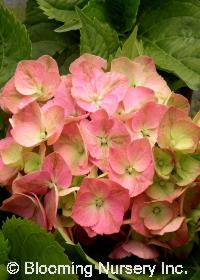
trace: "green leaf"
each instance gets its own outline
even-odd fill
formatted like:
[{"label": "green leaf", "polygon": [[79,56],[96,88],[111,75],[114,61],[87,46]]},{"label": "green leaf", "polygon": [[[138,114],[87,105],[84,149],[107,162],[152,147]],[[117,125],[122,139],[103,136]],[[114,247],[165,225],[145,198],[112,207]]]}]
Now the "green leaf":
[{"label": "green leaf", "polygon": [[72,62],[80,56],[79,44],[73,42],[72,40],[70,43],[70,38],[71,32],[67,34],[69,37],[69,43],[67,44],[65,49],[64,49],[62,53],[55,57],[58,63],[60,72],[64,75],[69,73],[69,67]]},{"label": "green leaf", "polygon": [[200,161],[200,154],[191,154],[190,156],[199,161]]},{"label": "green leaf", "polygon": [[106,1],[98,0],[90,0],[85,6],[82,10],[85,14],[91,18],[95,18],[102,22],[110,22],[110,16],[107,10],[107,8],[105,2]]},{"label": "green leaf", "polygon": [[65,24],[61,26],[56,29],[55,28],[55,32],[66,32],[74,30],[77,30],[81,28],[81,24],[80,20],[76,14],[75,17],[68,18],[68,21],[64,23]]},{"label": "green leaf", "polygon": [[38,7],[35,0],[29,0],[27,5],[26,18],[25,23],[28,29],[29,35],[32,42],[32,49],[33,47],[32,57],[35,59],[42,55],[47,54],[53,56],[57,53],[62,53],[65,49],[65,48],[69,46],[74,45],[75,41],[74,35],[70,33],[71,34],[57,34],[54,30],[59,27],[59,23],[52,20],[48,20],[48,19],[42,12]]},{"label": "green leaf", "polygon": [[198,89],[200,86],[200,46],[199,42],[200,38],[200,1],[196,0],[164,0],[166,1],[158,0],[147,1],[149,0],[142,0],[143,4],[141,10],[141,16],[139,20],[139,34],[143,41],[145,54],[152,56],[158,66],[165,71],[173,73],[180,78],[192,89]]},{"label": "green leaf", "polygon": [[79,15],[80,19],[82,23],[81,34],[81,42],[80,47],[81,53],[90,53],[101,56],[102,57],[106,59],[108,59],[110,55],[114,54],[119,46],[119,41],[118,36],[115,30],[112,29],[107,23],[103,23],[98,20],[99,19],[94,18],[93,20],[87,16],[79,9],[77,11]]},{"label": "green leaf", "polygon": [[31,43],[24,25],[17,21],[13,14],[7,9],[0,4],[0,87],[2,87],[12,75],[16,67],[17,63],[21,60],[30,58],[31,52]]},{"label": "green leaf", "polygon": [[[95,18],[102,22],[106,22],[108,23],[110,21],[108,12],[107,11],[105,3],[101,0],[90,0],[84,7],[82,10],[86,15],[92,19]],[[71,17],[66,19],[67,21],[62,26],[55,30],[57,32],[67,32],[73,30],[77,30],[81,28],[83,26],[82,25],[79,17],[77,13],[75,17]]]},{"label": "green leaf", "polygon": [[0,233],[0,264],[5,264],[8,260],[8,255],[9,251],[8,240],[5,240],[4,236],[1,230]]},{"label": "green leaf", "polygon": [[143,45],[141,40],[140,42],[137,38],[137,33],[138,27],[135,27],[133,31],[126,41],[124,43],[122,47],[117,50],[116,57],[124,56],[130,58],[128,59],[133,59],[138,56],[143,54]]},{"label": "green leaf", "polygon": [[[20,266],[20,273],[21,279],[26,280],[38,280],[42,279],[45,280],[58,279],[58,275],[48,273],[44,275],[34,273],[30,275],[25,275],[24,270],[25,262],[33,262],[34,264],[37,262],[41,265],[46,265],[47,267],[52,264],[57,266],[60,265],[71,265],[71,263],[67,256],[64,254],[64,250],[55,240],[52,234],[48,233],[32,222],[27,220],[23,220],[12,217],[12,219],[6,221],[3,227],[3,231],[4,235],[9,241],[11,247],[10,256],[11,260],[17,261]],[[76,275],[69,275],[59,274],[59,280],[65,279],[74,280],[78,279]]]},{"label": "green leaf", "polygon": [[1,264],[0,267],[0,279],[3,280],[8,280],[9,274],[8,273],[5,265]]},{"label": "green leaf", "polygon": [[62,22],[66,22],[66,19],[72,20],[71,19],[76,17],[75,6],[81,7],[85,6],[83,5],[88,1],[84,0],[37,0],[37,2],[39,6],[43,11],[45,15],[47,15],[49,19],[55,19]]},{"label": "green leaf", "polygon": [[140,0],[106,0],[106,5],[112,22],[115,29],[122,33],[129,31],[132,29],[136,21],[136,18],[138,10],[140,4]]},{"label": "green leaf", "polygon": [[54,30],[56,28],[57,24],[53,23],[40,23],[39,25],[31,26],[33,27],[29,28],[29,33],[33,43],[33,53],[32,57],[35,59],[41,56],[41,55],[48,54],[52,56],[57,52],[61,52],[65,47],[66,46],[66,42],[55,33]]}]

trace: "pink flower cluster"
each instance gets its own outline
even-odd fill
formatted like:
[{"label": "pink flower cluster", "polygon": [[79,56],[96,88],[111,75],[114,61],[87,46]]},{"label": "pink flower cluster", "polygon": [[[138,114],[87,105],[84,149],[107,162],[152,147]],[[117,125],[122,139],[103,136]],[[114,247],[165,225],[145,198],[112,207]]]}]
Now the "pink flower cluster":
[{"label": "pink flower cluster", "polygon": [[5,186],[10,193],[10,197],[4,201],[0,209],[33,220],[48,230],[54,230],[58,224],[58,220],[70,235],[72,239],[92,244],[97,235],[108,235],[117,244],[110,253],[110,258],[122,258],[133,255],[146,259],[158,257],[160,249],[169,252],[187,252],[195,240],[196,233],[199,229],[200,207],[200,162],[198,158],[200,135],[200,113],[192,120],[189,116],[189,103],[182,95],[172,93],[164,79],[158,74],[151,58],[144,56],[138,57],[132,61],[127,58],[116,58],[109,64],[102,58],[85,53],[71,64],[68,75],[61,76],[54,58],[43,56],[36,60],[21,61],[17,67],[15,73],[2,90],[0,96],[0,107],[9,114],[9,125],[6,137],[0,141],[0,184]]}]

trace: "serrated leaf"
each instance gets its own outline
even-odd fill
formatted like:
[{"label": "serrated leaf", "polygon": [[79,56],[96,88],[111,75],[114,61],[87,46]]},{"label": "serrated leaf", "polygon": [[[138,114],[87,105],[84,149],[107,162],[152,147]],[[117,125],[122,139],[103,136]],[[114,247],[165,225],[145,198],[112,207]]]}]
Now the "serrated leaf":
[{"label": "serrated leaf", "polygon": [[200,87],[200,47],[199,43],[200,33],[200,2],[197,0],[167,0],[163,1],[159,0],[147,1],[149,0],[142,0],[143,4],[141,10],[141,16],[139,20],[139,34],[143,41],[145,54],[152,56],[158,66],[165,71],[173,73],[183,80],[190,88],[195,90]]},{"label": "serrated leaf", "polygon": [[37,0],[38,5],[48,17],[50,19],[55,19],[62,22],[66,22],[66,19],[70,19],[76,17],[75,6],[81,7],[85,6],[83,5],[88,1],[84,0]]},{"label": "serrated leaf", "polygon": [[16,67],[17,63],[21,60],[30,58],[31,52],[31,43],[24,25],[17,21],[13,14],[6,8],[0,4],[0,87],[2,87],[5,83],[12,75]]},{"label": "serrated leaf", "polygon": [[82,23],[81,34],[81,38],[80,49],[81,53],[91,53],[102,57],[106,59],[108,59],[110,55],[114,54],[119,46],[119,41],[118,36],[115,30],[112,29],[107,23],[103,23],[98,20],[95,17],[93,20],[87,16],[79,9],[77,9],[80,19]]},{"label": "serrated leaf", "polygon": [[0,264],[4,264],[8,261],[8,257],[9,249],[8,240],[5,240],[5,238],[1,230],[0,233]]},{"label": "serrated leaf", "polygon": [[138,28],[136,26],[133,31],[126,41],[124,43],[122,47],[117,50],[116,57],[124,56],[130,58],[128,59],[133,59],[138,56],[143,54],[143,45],[141,40],[140,42],[137,38],[137,32]]},{"label": "serrated leaf", "polygon": [[[109,22],[109,15],[106,8],[104,1],[100,0],[90,0],[84,7],[82,10],[86,15],[92,19],[95,18],[102,22]],[[67,32],[73,30],[77,30],[81,28],[82,27],[80,19],[78,15],[76,14],[77,15],[73,18],[74,17],[67,18],[65,24],[55,30],[57,32]]]},{"label": "serrated leaf", "polygon": [[[56,242],[52,234],[48,233],[32,222],[27,220],[23,220],[12,217],[12,219],[6,221],[3,226],[3,231],[4,235],[9,241],[11,247],[10,256],[11,260],[17,261],[20,265],[20,273],[21,279],[26,280],[38,280],[42,279],[45,280],[58,279],[58,274],[52,274],[46,273],[45,275],[33,273],[34,274],[25,274],[24,271],[25,262],[32,262],[35,264],[37,261],[39,265],[46,265],[47,267],[52,264],[57,266],[60,265],[72,265],[68,258],[64,253],[64,249]],[[79,278],[74,274],[68,275],[60,274],[59,277],[60,280],[64,279],[75,280]]]},{"label": "serrated leaf", "polygon": [[81,23],[78,17],[77,16],[77,15],[73,18],[68,19],[68,21],[64,23],[65,24],[55,29],[55,32],[61,33],[62,32],[66,32],[74,30],[77,30],[81,28]]},{"label": "serrated leaf", "polygon": [[32,57],[35,59],[42,55],[47,54],[53,56],[57,53],[62,53],[66,47],[73,45],[75,41],[73,34],[59,34],[53,31],[59,27],[59,23],[48,19],[42,12],[38,7],[35,0],[29,0],[27,4],[26,20],[25,23],[28,29],[29,35],[31,39],[32,43],[33,52]]},{"label": "serrated leaf", "polygon": [[140,0],[107,0],[105,1],[110,17],[112,22],[115,29],[122,33],[124,33],[131,30],[136,22],[136,18],[138,10],[140,4]]}]

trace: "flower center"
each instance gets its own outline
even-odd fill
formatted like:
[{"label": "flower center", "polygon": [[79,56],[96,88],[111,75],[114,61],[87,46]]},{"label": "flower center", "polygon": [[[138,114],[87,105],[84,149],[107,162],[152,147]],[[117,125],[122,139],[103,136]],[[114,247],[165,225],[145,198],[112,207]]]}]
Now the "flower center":
[{"label": "flower center", "polygon": [[131,82],[130,83],[131,88],[132,87],[136,87],[136,83],[133,81]]},{"label": "flower center", "polygon": [[54,178],[52,178],[51,181],[48,182],[48,185],[49,189],[55,188],[57,185],[56,180],[55,182]]},{"label": "flower center", "polygon": [[37,85],[36,89],[38,90],[36,91],[38,96],[44,95],[43,94],[43,86],[41,85]]},{"label": "flower center", "polygon": [[161,168],[164,164],[163,160],[159,160],[158,163],[158,164]]},{"label": "flower center", "polygon": [[162,210],[158,207],[154,207],[152,211],[154,215],[155,214],[156,215],[160,213],[161,211]]},{"label": "flower center", "polygon": [[135,169],[133,168],[135,167],[130,166],[126,168],[126,173],[128,173],[130,175],[135,175],[137,173]]},{"label": "flower center", "polygon": [[95,204],[97,208],[101,208],[103,206],[104,202],[105,201],[101,198],[96,198],[95,203]]},{"label": "flower center", "polygon": [[42,131],[40,134],[41,139],[44,139],[42,140],[46,139],[47,135],[47,132],[46,131]]},{"label": "flower center", "polygon": [[172,146],[175,146],[176,145],[176,141],[172,138],[171,137],[171,142]]},{"label": "flower center", "polygon": [[123,115],[125,112],[125,110],[123,109],[119,109],[117,112],[118,115]]},{"label": "flower center", "polygon": [[160,182],[159,180],[159,185],[163,187],[165,184],[165,182],[161,180]]},{"label": "flower center", "polygon": [[146,129],[142,129],[141,132],[142,136],[145,137],[150,137],[150,134],[148,130]]},{"label": "flower center", "polygon": [[103,138],[102,136],[100,141],[102,146],[107,146],[108,144],[108,139],[105,135]]},{"label": "flower center", "polygon": [[91,101],[97,105],[99,106],[100,104],[101,99],[99,95],[97,94],[93,94],[92,98],[91,96]]}]

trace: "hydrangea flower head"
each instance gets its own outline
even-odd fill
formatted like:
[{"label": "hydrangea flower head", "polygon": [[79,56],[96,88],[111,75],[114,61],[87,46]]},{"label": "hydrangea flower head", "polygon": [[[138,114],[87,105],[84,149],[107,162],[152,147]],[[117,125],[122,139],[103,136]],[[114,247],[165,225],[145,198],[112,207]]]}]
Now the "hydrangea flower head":
[{"label": "hydrangea flower head", "polygon": [[114,148],[110,149],[109,160],[110,165],[109,172],[109,178],[115,181],[120,184],[125,188],[129,190],[130,196],[137,196],[143,192],[151,185],[153,181],[154,171],[154,167],[151,147],[149,141],[146,139],[138,139],[125,146],[123,150]]},{"label": "hydrangea flower head", "polygon": [[129,198],[128,191],[124,189],[116,183],[107,179],[85,179],[82,184],[78,192],[76,201],[73,207],[72,216],[75,222],[81,225],[81,226],[90,228],[93,231],[99,234],[110,234],[118,232],[122,224],[125,212],[128,208],[129,204]]},{"label": "hydrangea flower head", "polygon": [[98,239],[98,235],[107,235],[100,238],[110,240],[110,258],[125,258],[133,255],[145,259],[157,259],[162,251],[171,255],[180,252],[188,253],[198,237],[200,214],[200,112],[192,120],[189,116],[190,106],[186,98],[171,91],[166,82],[158,73],[152,58],[145,56],[139,56],[132,60],[124,57],[116,58],[108,63],[105,59],[91,54],[83,54],[71,64],[67,75],[61,76],[56,61],[47,54],[35,60],[20,61],[13,76],[0,91],[0,108],[6,112],[5,119],[7,125],[4,138],[0,140],[0,184],[5,187],[10,196],[3,201],[0,209],[34,221],[48,231],[54,231],[58,228],[72,240],[91,247]]}]

